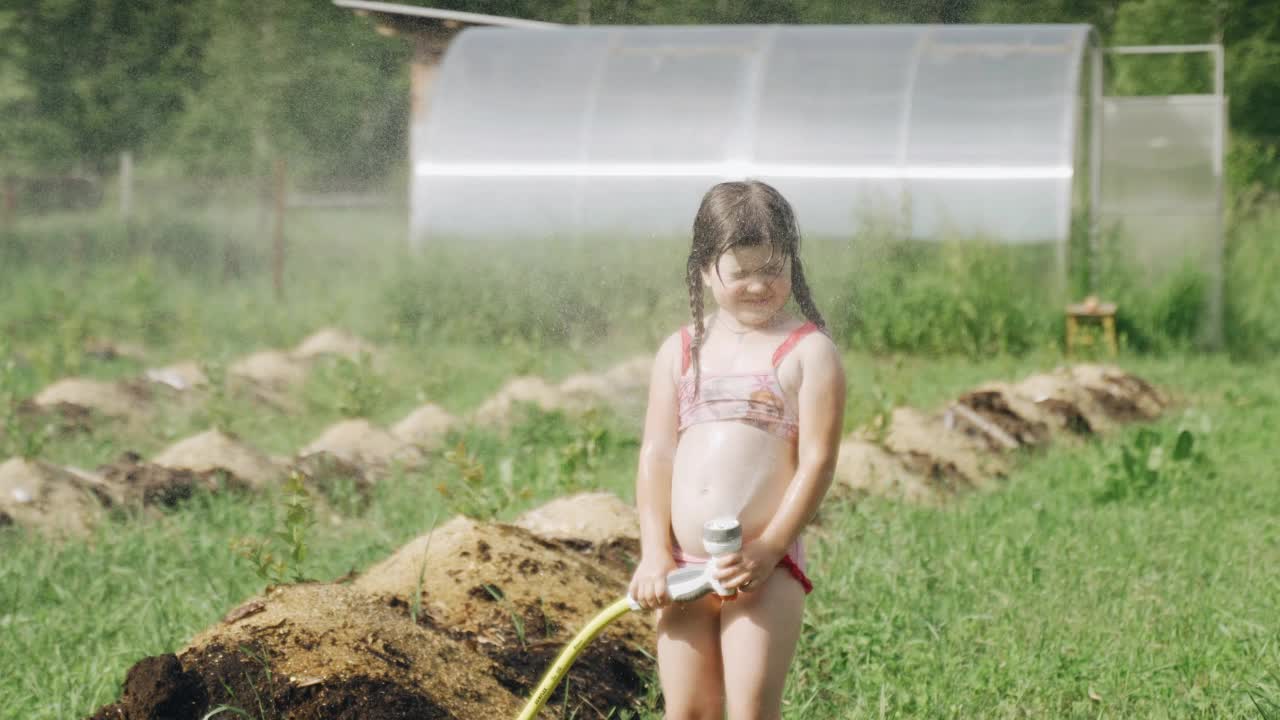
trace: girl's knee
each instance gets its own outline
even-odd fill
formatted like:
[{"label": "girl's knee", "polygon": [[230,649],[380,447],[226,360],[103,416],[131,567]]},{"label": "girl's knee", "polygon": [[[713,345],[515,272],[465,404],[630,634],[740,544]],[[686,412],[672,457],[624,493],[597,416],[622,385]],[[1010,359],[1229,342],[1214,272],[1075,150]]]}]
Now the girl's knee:
[{"label": "girl's knee", "polygon": [[722,720],[724,713],[724,706],[721,698],[707,697],[698,697],[674,701],[667,700],[664,715],[665,720]]}]

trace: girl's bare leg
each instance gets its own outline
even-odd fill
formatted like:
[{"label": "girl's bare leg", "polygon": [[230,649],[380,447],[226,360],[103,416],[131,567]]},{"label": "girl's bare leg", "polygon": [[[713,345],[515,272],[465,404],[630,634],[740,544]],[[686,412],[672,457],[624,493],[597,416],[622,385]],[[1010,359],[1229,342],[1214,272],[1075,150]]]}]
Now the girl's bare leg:
[{"label": "girl's bare leg", "polygon": [[714,596],[706,596],[696,601],[674,604],[659,611],[657,625],[657,657],[667,720],[722,720],[724,704],[724,692],[720,651],[720,600]]},{"label": "girl's bare leg", "polygon": [[800,635],[805,598],[803,587],[784,569],[775,569],[763,586],[740,594],[737,600],[725,603],[722,610],[720,643],[724,666],[726,704],[729,720],[778,720],[781,716],[781,706],[786,677]]}]

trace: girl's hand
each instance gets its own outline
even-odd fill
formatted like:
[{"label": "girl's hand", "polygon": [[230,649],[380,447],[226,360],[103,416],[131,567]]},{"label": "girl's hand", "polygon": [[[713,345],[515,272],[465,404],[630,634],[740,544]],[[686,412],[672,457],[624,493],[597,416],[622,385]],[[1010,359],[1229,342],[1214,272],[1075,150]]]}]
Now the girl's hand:
[{"label": "girl's hand", "polygon": [[715,577],[728,589],[735,589],[743,591],[750,591],[763,585],[785,554],[785,549],[776,548],[765,542],[760,540],[748,544],[739,552],[716,557]]},{"label": "girl's hand", "polygon": [[639,604],[643,609],[650,610],[668,605],[671,601],[668,591],[666,578],[669,573],[677,568],[676,564],[669,554],[653,556],[643,556],[632,577],[629,588],[629,596]]}]

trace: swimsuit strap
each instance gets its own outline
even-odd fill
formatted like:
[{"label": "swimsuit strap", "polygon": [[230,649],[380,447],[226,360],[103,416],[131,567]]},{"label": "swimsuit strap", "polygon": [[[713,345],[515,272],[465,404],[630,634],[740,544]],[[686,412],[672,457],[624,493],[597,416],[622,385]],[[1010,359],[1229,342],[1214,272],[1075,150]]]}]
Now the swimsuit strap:
[{"label": "swimsuit strap", "polygon": [[807,322],[792,332],[777,349],[773,355],[772,360],[772,364],[775,369],[779,367],[781,363],[786,356],[795,346],[801,340],[810,333],[819,330],[818,326],[812,322]]}]

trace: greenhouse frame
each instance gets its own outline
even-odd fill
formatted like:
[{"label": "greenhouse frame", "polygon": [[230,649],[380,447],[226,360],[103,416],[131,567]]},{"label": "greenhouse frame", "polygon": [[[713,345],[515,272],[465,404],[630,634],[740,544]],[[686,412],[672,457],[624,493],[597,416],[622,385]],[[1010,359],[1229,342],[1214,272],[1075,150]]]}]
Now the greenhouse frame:
[{"label": "greenhouse frame", "polygon": [[[410,242],[416,247],[447,239],[585,237],[628,239],[686,236],[704,190],[722,180],[757,178],[774,184],[792,201],[806,237],[847,239],[871,226],[888,224],[897,236],[926,242],[975,238],[1010,245],[1053,245],[1057,274],[1065,283],[1072,237],[1088,237],[1096,255],[1101,238],[1124,232],[1147,260],[1175,246],[1220,278],[1222,165],[1225,127],[1219,46],[1127,49],[1136,52],[1194,52],[1217,47],[1217,86],[1213,95],[1131,98],[1105,98],[1105,52],[1089,25],[737,26],[609,26],[466,29],[449,45],[434,81],[429,111],[411,159]],[[1219,279],[1209,306],[1220,316]],[[1214,317],[1210,335],[1220,334],[1220,318]]]}]

